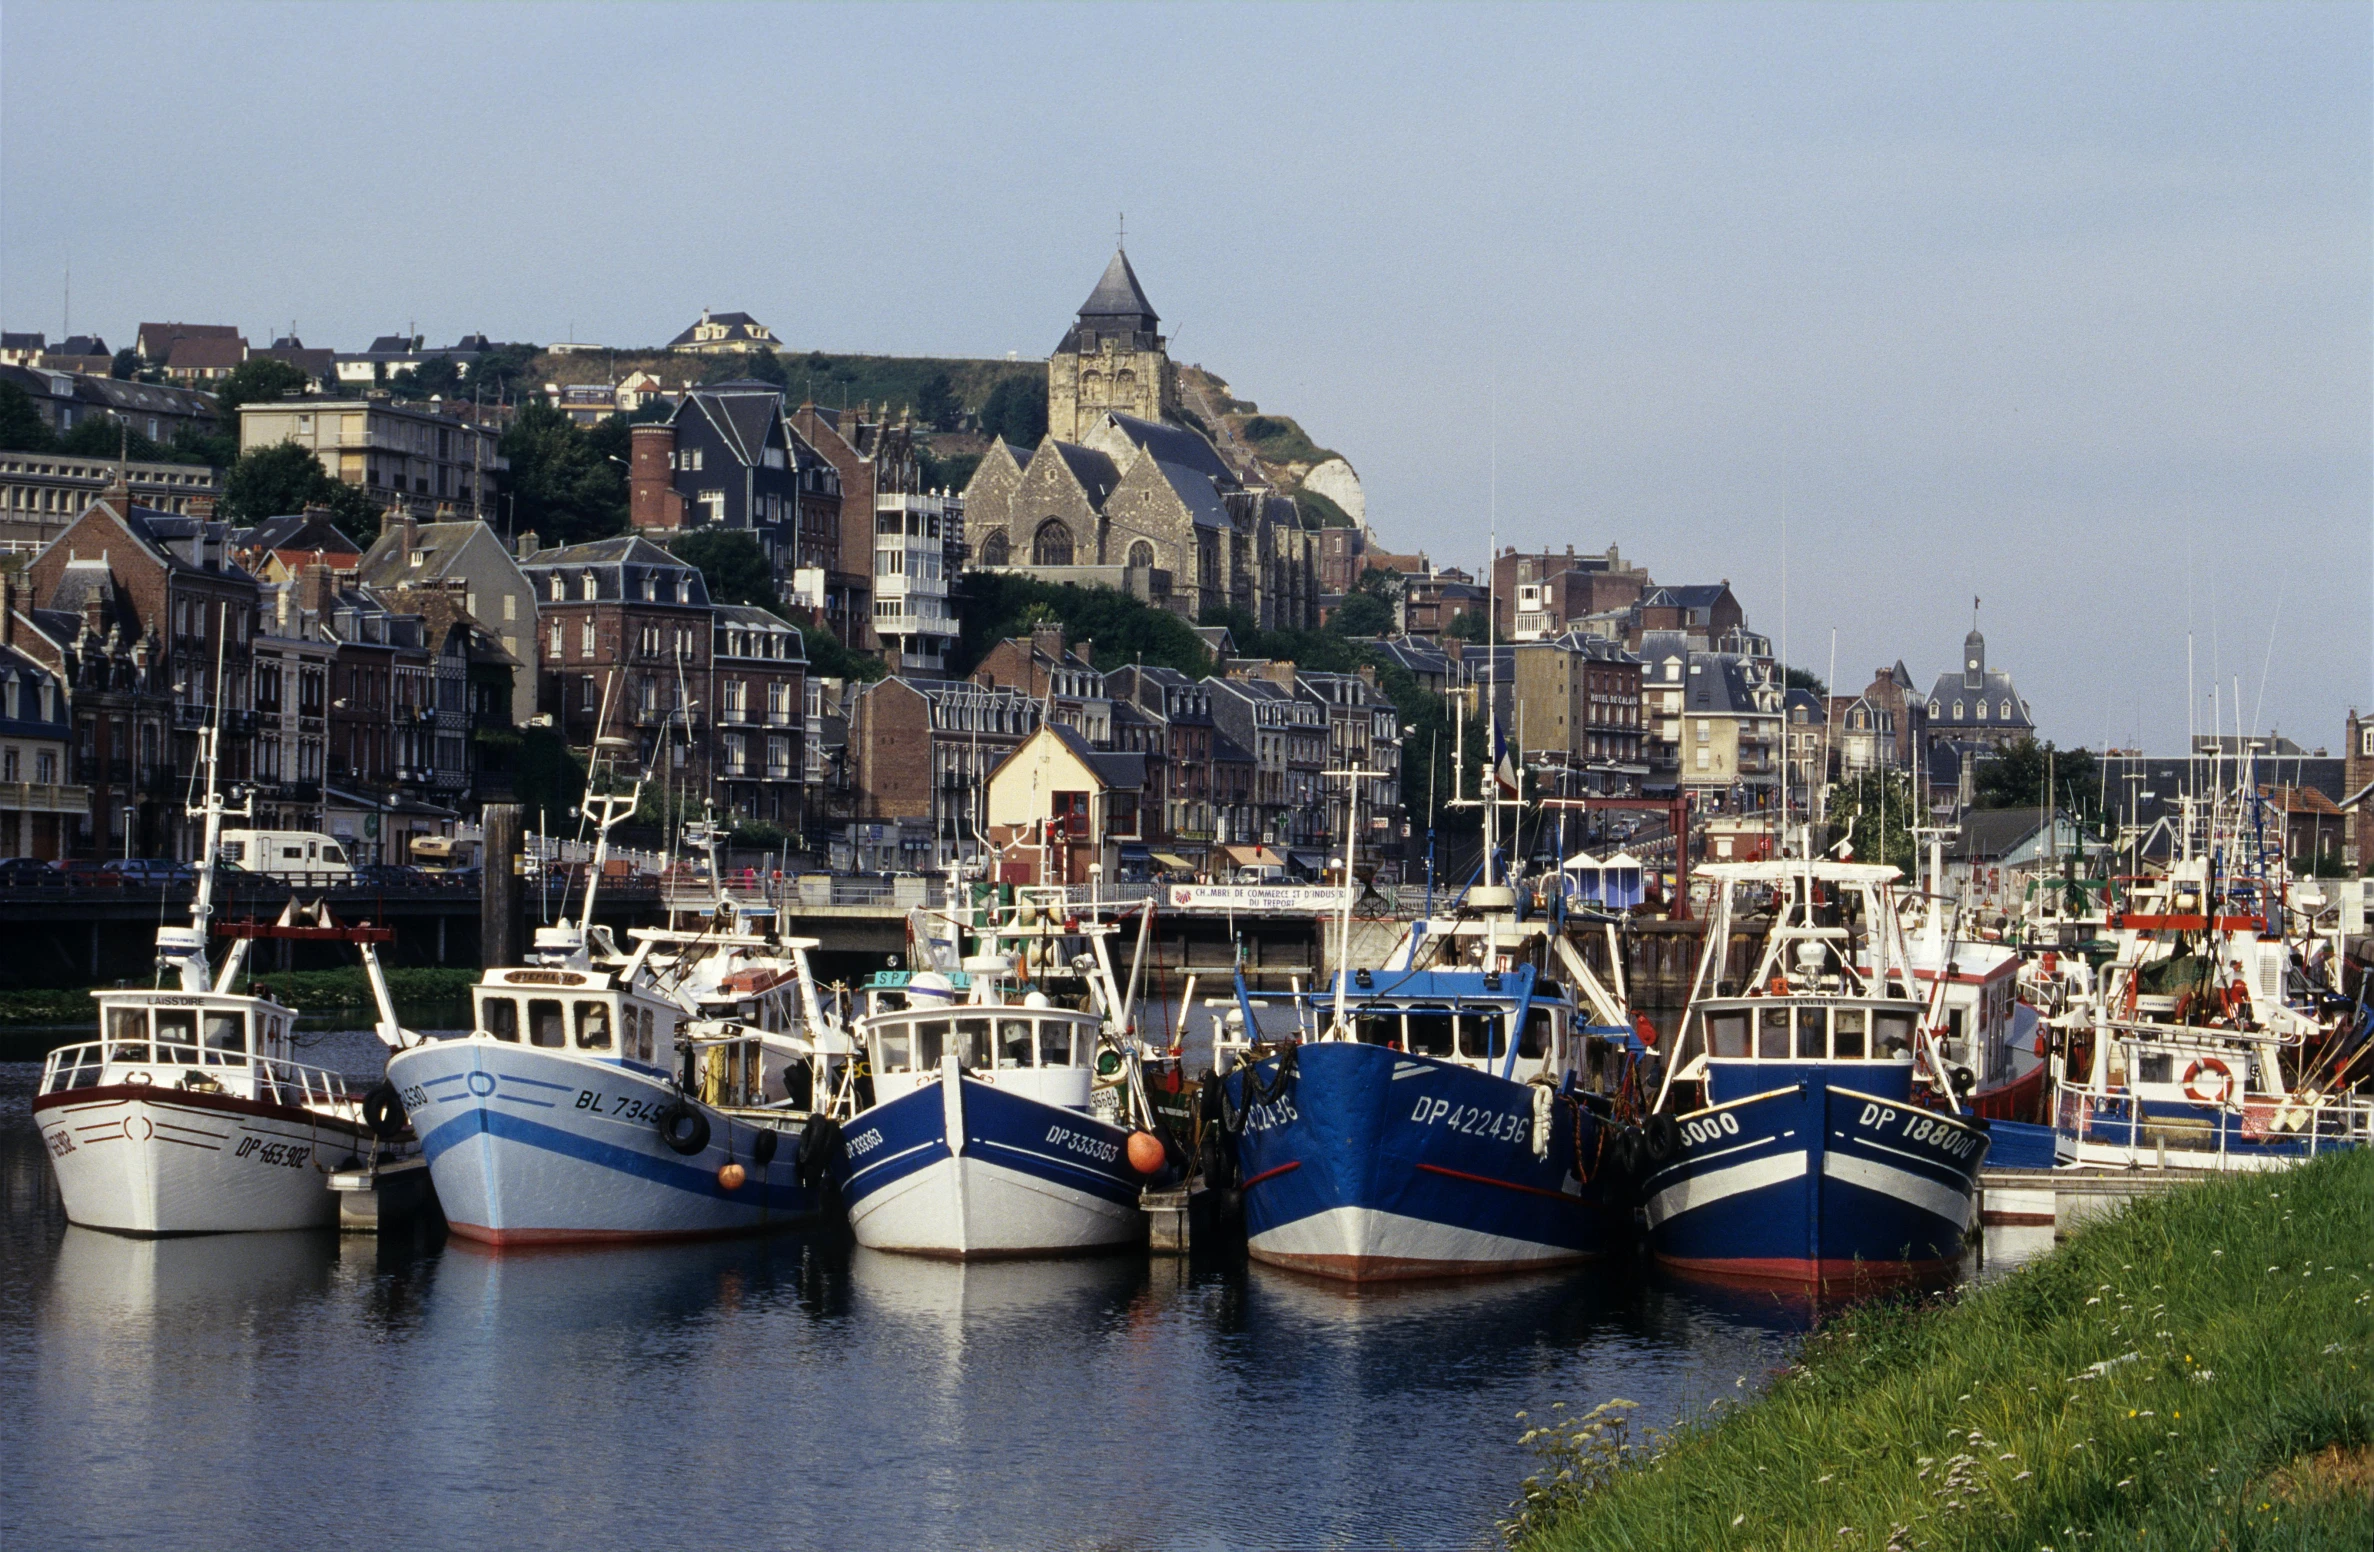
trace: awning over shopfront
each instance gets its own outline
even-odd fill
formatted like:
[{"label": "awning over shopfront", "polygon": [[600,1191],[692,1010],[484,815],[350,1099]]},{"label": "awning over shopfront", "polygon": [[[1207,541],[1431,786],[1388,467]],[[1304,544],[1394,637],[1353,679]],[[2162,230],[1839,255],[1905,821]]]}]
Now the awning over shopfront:
[{"label": "awning over shopfront", "polygon": [[1266,866],[1285,867],[1285,858],[1271,848],[1255,845],[1232,845],[1224,848],[1229,857],[1239,866],[1255,867]]},{"label": "awning over shopfront", "polygon": [[1154,863],[1168,870],[1193,872],[1197,865],[1176,854],[1167,852],[1154,852],[1152,858]]}]

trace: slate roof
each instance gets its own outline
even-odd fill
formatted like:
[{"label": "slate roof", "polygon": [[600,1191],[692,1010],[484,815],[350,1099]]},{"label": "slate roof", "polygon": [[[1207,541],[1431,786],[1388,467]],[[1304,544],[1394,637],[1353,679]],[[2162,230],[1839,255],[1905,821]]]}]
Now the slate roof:
[{"label": "slate roof", "polygon": [[1156,457],[1156,468],[1187,510],[1196,526],[1207,528],[1226,528],[1231,525],[1227,509],[1211,479],[1197,471]]},{"label": "slate roof", "polygon": [[1646,607],[1710,608],[1719,601],[1728,590],[1727,583],[1701,585],[1680,585],[1660,586],[1641,602]]},{"label": "slate roof", "polygon": [[1077,729],[1058,723],[1048,723],[1043,726],[1110,788],[1128,790],[1142,789],[1145,784],[1145,754],[1141,752],[1102,751],[1095,748]]},{"label": "slate roof", "polygon": [[[280,551],[294,548],[342,555],[361,554],[360,547],[321,512],[302,512],[263,518],[244,530],[233,530],[233,541],[237,547],[250,551]],[[426,525],[424,532],[429,528],[454,525]]]},{"label": "slate roof", "polygon": [[[1946,855],[1953,860],[1984,862],[2003,857],[2040,836],[2046,828],[2038,809],[2028,808],[1966,811],[1961,818],[1959,831],[1946,845]],[[2078,820],[2064,811],[2056,811],[2053,817],[2064,828],[2083,829]]]},{"label": "slate roof", "polygon": [[1210,478],[1218,486],[1224,488],[1238,484],[1234,474],[1206,439],[1187,428],[1149,421],[1115,412],[1107,412],[1107,420],[1135,445],[1151,453],[1162,462],[1191,469]]},{"label": "slate roof", "polygon": [[177,340],[186,339],[243,340],[237,326],[196,324],[173,322],[157,323],[143,322],[137,331],[136,346],[139,355],[149,362],[163,362],[168,360]]},{"label": "slate roof", "polygon": [[185,336],[174,341],[166,364],[169,371],[185,371],[225,369],[236,367],[246,359],[248,352],[244,342],[235,337],[226,339],[217,337],[193,338]]},{"label": "slate roof", "polygon": [[95,335],[75,335],[65,339],[50,353],[56,355],[89,357],[112,356],[103,338]]},{"label": "slate roof", "polygon": [[1691,656],[1684,680],[1684,712],[1690,714],[1739,715],[1776,715],[1778,697],[1770,710],[1758,704],[1759,691],[1772,688],[1753,683],[1750,672],[1751,660],[1735,653],[1696,653]]},{"label": "slate roof", "polygon": [[1093,504],[1100,508],[1119,480],[1118,469],[1110,457],[1091,448],[1050,439],[1049,444],[1087,491]]},{"label": "slate roof", "polygon": [[486,530],[487,525],[478,521],[416,524],[413,552],[424,557],[416,567],[397,554],[396,525],[386,526],[356,569],[360,579],[371,586],[394,586],[442,579],[461,555],[472,536]]},{"label": "slate roof", "polygon": [[77,398],[105,404],[110,410],[126,414],[152,411],[194,417],[214,417],[218,411],[214,396],[193,389],[83,374],[75,382]]},{"label": "slate roof", "polygon": [[745,312],[704,312],[702,318],[688,326],[669,342],[669,348],[695,343],[697,330],[704,324],[725,326],[728,332],[721,339],[698,341],[703,344],[724,344],[742,342],[763,346],[772,345],[767,337],[754,331],[759,327],[756,319]]},{"label": "slate roof", "polygon": [[0,349],[38,352],[46,349],[46,334],[40,331],[28,332],[0,331]]},{"label": "slate roof", "polygon": [[574,576],[589,570],[596,576],[597,601],[641,601],[640,584],[645,573],[658,572],[669,576],[672,589],[677,578],[689,575],[691,590],[689,600],[669,597],[657,601],[682,607],[705,607],[710,604],[705,581],[699,572],[645,538],[630,535],[541,550],[519,563],[523,570],[540,577],[558,569]]},{"label": "slate roof", "polygon": [[1078,312],[1082,322],[1098,328],[1124,328],[1134,331],[1153,331],[1159,319],[1136,277],[1124,250],[1117,249],[1095,288]]}]

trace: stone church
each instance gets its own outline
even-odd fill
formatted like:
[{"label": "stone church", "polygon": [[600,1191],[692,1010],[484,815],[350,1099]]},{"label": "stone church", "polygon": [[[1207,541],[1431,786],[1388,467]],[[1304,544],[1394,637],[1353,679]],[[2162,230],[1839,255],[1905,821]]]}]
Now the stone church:
[{"label": "stone church", "polygon": [[1317,537],[1290,496],[1265,485],[1248,486],[1180,408],[1176,377],[1158,321],[1124,253],[1118,251],[1049,361],[1049,434],[1035,450],[994,442],[964,492],[968,539],[976,568],[1022,572],[1052,581],[1112,586],[1196,620],[1207,607],[1235,607],[1264,628],[1308,628],[1318,624]]}]

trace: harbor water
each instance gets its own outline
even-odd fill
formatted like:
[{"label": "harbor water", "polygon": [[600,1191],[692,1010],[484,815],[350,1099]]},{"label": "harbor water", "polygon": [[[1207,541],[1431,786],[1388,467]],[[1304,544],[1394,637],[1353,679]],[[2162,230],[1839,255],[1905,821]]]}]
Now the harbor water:
[{"label": "harbor water", "polygon": [[[1627,1397],[1655,1425],[1752,1392],[1787,1355],[1806,1314],[1766,1296],[1711,1291],[1658,1278],[1633,1263],[1517,1280],[1351,1292],[1257,1266],[1143,1258],[953,1266],[792,1236],[644,1248],[491,1253],[441,1236],[234,1235],[143,1242],[67,1226],[28,1108],[38,1068],[0,1065],[0,1545],[158,1548],[303,1543],[519,1549],[595,1545],[1010,1548],[1485,1547],[1527,1468],[1515,1413]],[[367,1037],[319,1054],[351,1069],[375,1063]]]}]

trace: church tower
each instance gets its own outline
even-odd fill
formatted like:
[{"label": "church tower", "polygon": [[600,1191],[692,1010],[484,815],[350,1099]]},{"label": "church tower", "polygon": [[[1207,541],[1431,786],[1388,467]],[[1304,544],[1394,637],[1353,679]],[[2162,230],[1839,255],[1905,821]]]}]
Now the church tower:
[{"label": "church tower", "polygon": [[1167,341],[1158,331],[1159,318],[1144,293],[1123,250],[1118,250],[1049,361],[1049,432],[1059,440],[1079,443],[1107,410],[1159,423],[1178,406],[1176,379],[1167,354]]}]

